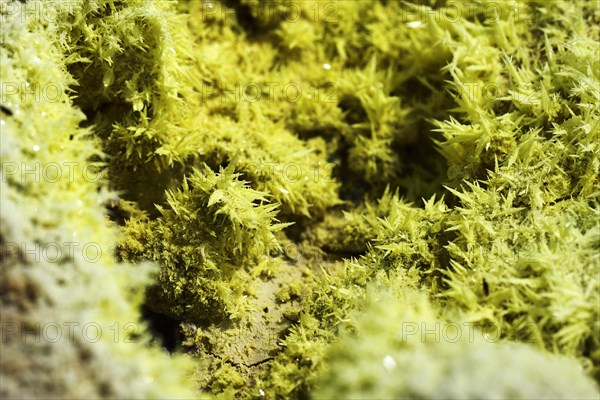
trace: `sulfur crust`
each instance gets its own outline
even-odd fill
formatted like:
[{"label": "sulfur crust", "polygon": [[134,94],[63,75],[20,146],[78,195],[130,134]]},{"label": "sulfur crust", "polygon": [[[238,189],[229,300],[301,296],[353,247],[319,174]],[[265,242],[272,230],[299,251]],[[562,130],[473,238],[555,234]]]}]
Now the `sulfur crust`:
[{"label": "sulfur crust", "polygon": [[[45,0],[2,3],[2,110],[2,228],[2,397],[229,398],[466,398],[597,397],[600,378],[600,221],[600,47],[600,11],[597,1],[479,1],[461,3],[437,1],[189,1],[81,0],[65,3]],[[396,340],[406,326],[424,321],[441,324],[467,324],[478,332],[497,332],[497,340],[453,343],[419,340],[409,346]],[[51,344],[19,340],[12,327],[78,321],[77,340]],[[98,245],[103,257],[94,261],[65,253],[49,261],[25,250],[74,241]],[[81,339],[81,327],[94,321],[107,333],[114,324],[135,323],[137,344],[105,337],[95,344]],[[141,315],[140,309],[176,322],[177,344],[169,356],[155,343],[162,338]],[[76,166],[56,180],[22,172],[66,161]],[[58,86],[56,97],[40,90]]]}]

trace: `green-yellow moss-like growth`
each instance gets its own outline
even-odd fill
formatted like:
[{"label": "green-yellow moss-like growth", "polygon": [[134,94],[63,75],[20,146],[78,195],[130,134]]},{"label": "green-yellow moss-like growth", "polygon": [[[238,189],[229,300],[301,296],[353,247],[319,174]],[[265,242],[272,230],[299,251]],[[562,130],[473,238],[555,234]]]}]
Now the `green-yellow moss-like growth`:
[{"label": "green-yellow moss-like growth", "polygon": [[[117,240],[120,258],[136,263],[147,258],[161,265],[153,271],[102,259],[106,268],[85,268],[76,260],[65,260],[61,268],[7,254],[4,307],[12,311],[31,291],[52,297],[45,307],[58,316],[86,320],[82,314],[137,321],[143,283],[151,283],[143,306],[179,323],[175,347],[196,361],[194,382],[199,388],[227,398],[387,395],[483,397],[480,386],[461,383],[482,378],[500,397],[567,393],[550,369],[572,378],[581,395],[598,395],[578,370],[599,379],[600,361],[599,290],[600,97],[600,9],[597,1],[359,1],[129,1],[80,0],[68,7],[46,0],[35,3],[45,9],[44,19],[29,18],[26,26],[11,18],[2,43],[3,82],[64,82],[60,102],[23,100],[19,91],[2,100],[3,240],[44,243],[77,235],[100,243],[102,250]],[[79,380],[90,384],[74,394],[146,392],[149,396],[168,396],[174,383],[184,388],[181,359],[170,361],[153,350],[135,346],[142,364],[136,367],[133,355],[107,393],[104,376]],[[480,332],[493,328],[503,343],[397,343],[394,317],[452,324],[467,322]],[[107,181],[27,184],[17,178],[6,162],[54,161],[72,158],[106,172]],[[101,301],[71,295],[73,284],[29,285],[41,270],[49,282],[68,269]],[[513,357],[530,357],[544,365],[539,370],[523,369],[536,385],[528,385],[489,358],[513,364]],[[141,376],[154,376],[155,385],[121,388],[122,376]],[[131,353],[106,342],[103,368]],[[423,375],[430,371],[437,379],[429,385],[399,367],[401,361]],[[42,348],[29,348],[37,368],[46,362]],[[25,320],[40,321],[42,309],[33,305]],[[382,294],[387,311],[364,302]],[[112,220],[108,229],[101,223],[104,204]],[[33,376],[25,375],[32,393],[40,387]],[[19,35],[31,39],[22,49],[16,45]],[[487,368],[471,368],[484,355]],[[330,380],[331,392],[314,384]],[[156,379],[163,367],[173,373]],[[387,345],[370,352],[379,339]],[[126,287],[130,281],[137,290],[134,296]],[[57,395],[66,391],[63,383],[55,388]],[[24,350],[13,340],[10,349]]]},{"label": "green-yellow moss-like growth", "polygon": [[327,357],[327,366],[318,383],[312,397],[316,399],[415,398],[438,399],[492,399],[507,398],[516,399],[549,398],[562,399],[581,398],[593,399],[598,397],[598,390],[592,380],[579,369],[576,362],[565,357],[544,354],[527,345],[500,341],[492,333],[476,330],[469,321],[448,321],[440,317],[440,310],[430,304],[425,295],[392,283],[399,292],[370,288],[367,307],[358,319],[356,333],[341,335],[340,342],[332,346]]},{"label": "green-yellow moss-like growth", "polygon": [[[101,205],[115,194],[107,190],[107,182],[101,168],[104,155],[90,129],[80,127],[86,116],[72,104],[70,86],[76,83],[65,67],[65,55],[57,44],[53,31],[36,20],[24,20],[20,11],[0,14],[2,21],[0,54],[2,91],[1,138],[1,227],[0,231],[2,348],[0,362],[0,397],[5,398],[192,398],[200,396],[189,382],[192,364],[185,356],[170,357],[158,348],[148,346],[149,336],[139,316],[143,290],[157,266],[146,263],[135,266],[117,263],[114,256],[114,240],[121,234],[116,227],[109,225]],[[53,8],[47,8],[45,16],[51,19]]]},{"label": "green-yellow moss-like growth", "polygon": [[155,220],[143,219],[127,221],[125,229],[128,239],[124,244],[124,256],[128,259],[148,259],[159,262],[163,266],[159,274],[156,290],[158,297],[154,301],[161,312],[180,318],[202,321],[220,314],[239,316],[243,314],[245,306],[242,296],[247,293],[242,282],[249,279],[247,275],[249,268],[265,260],[271,252],[281,248],[273,232],[281,230],[287,224],[278,224],[275,219],[277,204],[269,204],[265,193],[251,189],[245,181],[239,180],[239,174],[234,173],[235,161],[215,175],[208,167],[196,171],[184,181],[183,189],[167,194],[168,208],[158,207],[162,216]]}]

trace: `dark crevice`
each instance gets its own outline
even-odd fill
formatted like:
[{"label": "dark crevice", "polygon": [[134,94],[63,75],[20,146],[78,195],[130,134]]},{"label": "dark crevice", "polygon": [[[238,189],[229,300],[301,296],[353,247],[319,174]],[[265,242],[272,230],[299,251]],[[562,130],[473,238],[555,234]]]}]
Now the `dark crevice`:
[{"label": "dark crevice", "polygon": [[[236,21],[241,28],[246,32],[249,40],[255,39],[260,36],[264,32],[266,32],[275,26],[273,19],[271,17],[269,23],[266,27],[259,19],[255,18],[252,12],[252,6],[248,4],[243,4],[238,0],[224,0],[224,6],[233,9],[235,13]],[[273,7],[277,3],[267,3],[266,7]]]},{"label": "dark crevice", "polygon": [[249,5],[241,4],[239,0],[225,0],[224,2],[225,6],[233,8],[235,12],[236,16],[236,20],[241,27],[247,32],[253,34],[257,33],[258,24],[252,14],[252,11]]},{"label": "dark crevice", "polygon": [[183,340],[183,336],[180,329],[180,321],[159,313],[154,312],[143,306],[141,310],[142,312],[142,320],[148,324],[149,331],[154,338],[167,350],[172,353],[177,349]]},{"label": "dark crevice", "polygon": [[0,106],[0,111],[5,114],[12,117],[13,113],[8,107],[1,105]]}]

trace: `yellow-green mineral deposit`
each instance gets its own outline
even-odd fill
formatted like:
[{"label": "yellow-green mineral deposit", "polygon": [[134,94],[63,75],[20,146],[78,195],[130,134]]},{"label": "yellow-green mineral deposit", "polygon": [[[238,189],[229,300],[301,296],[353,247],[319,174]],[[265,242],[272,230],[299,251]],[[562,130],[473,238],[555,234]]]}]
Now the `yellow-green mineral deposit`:
[{"label": "yellow-green mineral deposit", "polygon": [[598,399],[600,378],[600,2],[596,0],[356,0],[0,0],[0,207],[0,317],[1,321],[0,397],[10,399],[155,398],[280,399]]}]

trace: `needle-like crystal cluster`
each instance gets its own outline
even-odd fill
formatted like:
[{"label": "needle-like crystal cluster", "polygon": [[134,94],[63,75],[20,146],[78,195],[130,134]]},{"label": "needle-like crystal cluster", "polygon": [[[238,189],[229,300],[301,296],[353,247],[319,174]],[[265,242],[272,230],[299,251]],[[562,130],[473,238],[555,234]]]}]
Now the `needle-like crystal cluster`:
[{"label": "needle-like crystal cluster", "polygon": [[1,262],[1,317],[0,396],[10,398],[174,398],[212,396],[219,398],[597,398],[600,367],[600,6],[597,1],[439,0],[385,1],[282,0],[188,1],[86,0],[0,1]]}]

